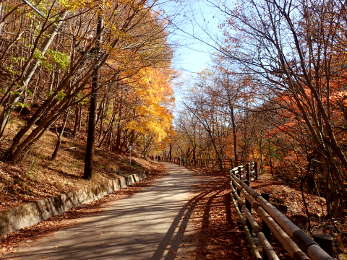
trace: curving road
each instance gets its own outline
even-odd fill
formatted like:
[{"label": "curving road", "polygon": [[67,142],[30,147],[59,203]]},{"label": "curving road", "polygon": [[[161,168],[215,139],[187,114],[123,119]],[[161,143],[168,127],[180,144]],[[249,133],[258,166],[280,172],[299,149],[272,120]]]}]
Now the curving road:
[{"label": "curving road", "polygon": [[148,259],[152,260],[161,259],[183,259],[187,252],[194,250],[194,246],[188,242],[191,231],[188,224],[191,213],[191,195],[192,185],[200,183],[201,179],[193,176],[189,170],[176,165],[164,163],[169,174],[161,178],[152,186],[147,187],[142,191],[124,199],[104,204],[102,210],[96,215],[79,218],[77,225],[55,232],[48,236],[30,243],[25,247],[18,248],[16,253],[9,255],[4,259],[23,259],[27,260],[34,259],[65,259],[98,259],[116,259],[125,260]]}]

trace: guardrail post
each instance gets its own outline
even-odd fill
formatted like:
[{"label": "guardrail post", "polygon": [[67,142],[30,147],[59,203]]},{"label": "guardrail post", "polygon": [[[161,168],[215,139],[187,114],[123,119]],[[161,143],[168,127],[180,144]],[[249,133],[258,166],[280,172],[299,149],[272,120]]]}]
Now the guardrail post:
[{"label": "guardrail post", "polygon": [[321,247],[324,250],[329,254],[333,256],[336,256],[334,248],[334,241],[333,237],[327,234],[313,234],[313,237],[314,241],[318,243]]},{"label": "guardrail post", "polygon": [[[245,169],[246,167],[246,176],[245,185],[246,183],[249,187],[250,185],[250,164],[246,164]],[[245,205],[247,209],[248,209],[251,214],[252,210],[252,206],[250,202],[246,199],[245,201]]]},{"label": "guardrail post", "polygon": [[245,169],[246,167],[245,171],[246,169],[246,177],[245,182],[249,187],[250,183],[250,164],[246,164]]},{"label": "guardrail post", "polygon": [[238,186],[235,187],[237,195],[240,196],[241,194],[241,189],[238,189]]},{"label": "guardrail post", "polygon": [[242,166],[239,166],[238,169],[238,177],[241,181],[242,179]]}]

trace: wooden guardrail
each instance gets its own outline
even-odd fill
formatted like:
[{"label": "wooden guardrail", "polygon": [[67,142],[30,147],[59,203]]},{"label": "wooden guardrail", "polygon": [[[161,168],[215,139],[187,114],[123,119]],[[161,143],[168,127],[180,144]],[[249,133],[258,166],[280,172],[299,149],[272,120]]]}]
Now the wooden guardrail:
[{"label": "wooden guardrail", "polygon": [[[241,164],[231,160],[223,160],[223,168],[230,169],[230,177],[231,197],[237,212],[246,232],[247,239],[250,245],[251,250],[257,260],[263,259],[268,260],[280,260],[271,243],[273,237],[275,237],[282,247],[289,255],[292,259],[305,260],[335,260],[325,251],[309,236],[289,219],[279,210],[248,185],[258,178],[257,162],[252,162]],[[168,158],[157,156],[152,158],[157,160],[171,162],[183,166],[204,167],[211,168],[220,166],[220,161],[213,159],[199,159],[193,160],[182,158]]]},{"label": "wooden guardrail", "polygon": [[243,165],[240,165],[232,169],[233,173],[238,179],[242,180],[247,184],[249,185],[251,181],[257,180],[258,179],[258,175],[257,162],[250,162]]},{"label": "wooden guardrail", "polygon": [[275,260],[280,259],[270,243],[272,236],[276,238],[284,250],[286,250],[292,259],[309,260],[307,259],[318,260],[328,260],[335,259],[326,252],[310,237],[276,208],[253,189],[249,187],[250,181],[254,178],[251,168],[252,163],[236,167],[230,170],[230,176],[231,196],[235,206],[236,210],[245,229],[248,241],[252,251],[256,259],[268,259]]},{"label": "wooden guardrail", "polygon": [[216,159],[200,159],[202,158],[195,159],[179,157],[172,157],[172,158],[160,156],[153,156],[155,157],[151,157],[151,159],[159,161],[171,162],[181,166],[205,168],[219,168],[220,166],[224,169],[232,169],[233,167],[242,163],[241,161],[236,161],[229,159],[218,160]]}]

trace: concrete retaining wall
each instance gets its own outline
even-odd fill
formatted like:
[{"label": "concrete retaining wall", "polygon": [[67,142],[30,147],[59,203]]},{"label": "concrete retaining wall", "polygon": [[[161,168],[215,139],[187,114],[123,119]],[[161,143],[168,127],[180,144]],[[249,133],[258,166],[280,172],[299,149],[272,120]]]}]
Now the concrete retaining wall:
[{"label": "concrete retaining wall", "polygon": [[108,194],[126,187],[140,181],[146,177],[145,173],[140,174],[135,174],[125,177],[119,177],[118,179],[110,181],[100,186],[59,195],[59,196],[40,200],[30,203],[26,203],[15,208],[0,212],[0,237],[3,237],[10,233],[18,230],[22,228],[29,227],[49,218],[53,216],[61,214],[70,209],[81,205],[82,204],[94,201],[103,197]]}]

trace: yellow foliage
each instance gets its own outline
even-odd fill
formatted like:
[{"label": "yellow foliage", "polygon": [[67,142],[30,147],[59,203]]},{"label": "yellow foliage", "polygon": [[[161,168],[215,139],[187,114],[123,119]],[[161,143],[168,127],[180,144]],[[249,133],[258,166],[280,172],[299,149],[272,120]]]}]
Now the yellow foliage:
[{"label": "yellow foliage", "polygon": [[68,9],[75,10],[86,7],[88,5],[93,4],[94,1],[92,0],[61,0],[59,1],[62,6]]},{"label": "yellow foliage", "polygon": [[173,100],[172,96],[173,92],[170,83],[173,73],[173,71],[169,69],[146,68],[141,70],[136,76],[135,79],[127,80],[127,84],[131,85],[134,89],[134,93],[138,98],[138,103],[134,109],[136,116],[134,119],[127,124],[127,128],[142,134],[154,136],[157,142],[159,142],[164,139],[171,130],[172,126],[172,114],[168,107],[172,106]]}]

